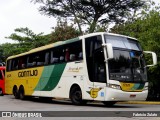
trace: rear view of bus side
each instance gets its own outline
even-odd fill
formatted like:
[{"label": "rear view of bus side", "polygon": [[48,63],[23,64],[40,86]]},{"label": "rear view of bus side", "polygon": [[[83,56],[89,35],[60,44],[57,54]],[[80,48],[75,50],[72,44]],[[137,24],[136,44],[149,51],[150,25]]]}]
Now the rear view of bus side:
[{"label": "rear view of bus side", "polygon": [[[78,105],[86,103],[88,101],[102,101],[105,105],[109,106],[114,104],[118,101],[139,100],[144,100],[147,98],[148,90],[147,72],[146,67],[156,65],[156,54],[153,52],[143,51],[139,43],[135,38],[114,34],[99,32],[101,33],[94,33],[82,36],[72,39],[55,43],[31,50],[25,53],[9,57],[7,60],[6,73],[6,82],[5,86],[7,94],[13,94],[17,98],[23,99],[27,96],[33,96],[53,98],[64,98],[71,99],[72,103]],[[144,53],[151,54],[153,59],[153,65],[145,65]]]}]

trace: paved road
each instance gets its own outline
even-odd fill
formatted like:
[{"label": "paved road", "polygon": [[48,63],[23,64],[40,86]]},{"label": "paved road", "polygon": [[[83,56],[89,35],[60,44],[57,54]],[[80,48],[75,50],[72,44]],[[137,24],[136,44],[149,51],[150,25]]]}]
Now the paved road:
[{"label": "paved road", "polygon": [[[53,115],[54,114],[61,116],[62,115],[66,116],[66,114],[73,114],[73,116],[76,115],[80,116],[82,114],[82,116],[88,115],[89,117],[70,117],[69,119],[68,117],[55,117],[56,119],[61,120],[65,119],[69,120],[85,120],[85,119],[88,120],[88,119],[97,120],[97,118],[99,114],[100,116],[103,115],[110,116],[110,117],[107,117],[107,120],[114,120],[115,119],[117,120],[117,117],[119,117],[122,116],[122,118],[118,118],[118,120],[128,120],[128,119],[133,119],[133,120],[159,120],[160,118],[155,117],[134,117],[134,118],[129,118],[133,116],[128,116],[126,114],[133,114],[134,113],[136,115],[137,113],[143,114],[143,115],[148,115],[148,113],[151,113],[151,115],[156,115],[156,112],[151,112],[151,111],[160,111],[160,105],[141,105],[141,104],[117,104],[114,106],[113,107],[106,107],[103,104],[100,103],[90,103],[84,106],[75,106],[75,105],[72,105],[70,101],[54,100],[50,102],[48,101],[47,103],[46,101],[42,101],[36,98],[36,99],[24,100],[24,101],[16,99],[12,96],[11,95],[0,96],[0,111],[19,111],[22,112],[22,111],[58,111],[57,113],[55,112],[46,112],[44,114],[47,116]],[[98,119],[103,119],[106,120],[106,118],[103,117],[98,118]],[[68,113],[67,111],[75,111],[75,112]],[[91,112],[91,111],[98,111],[98,112]],[[46,119],[53,119],[51,117]],[[132,111],[138,111],[138,112],[132,112]],[[82,111],[82,112],[77,112],[77,111]],[[94,117],[90,117],[91,116],[93,115]],[[16,119],[16,118],[12,118],[12,119]],[[109,111],[109,112],[106,112],[106,111]],[[129,111],[129,112],[126,112],[126,111]],[[146,113],[143,112],[146,111]],[[88,114],[91,114],[91,115],[88,115]],[[61,111],[60,113],[59,111]],[[160,114],[160,112],[158,112]],[[44,119],[43,117],[42,119]],[[8,120],[8,118],[7,119]]]}]

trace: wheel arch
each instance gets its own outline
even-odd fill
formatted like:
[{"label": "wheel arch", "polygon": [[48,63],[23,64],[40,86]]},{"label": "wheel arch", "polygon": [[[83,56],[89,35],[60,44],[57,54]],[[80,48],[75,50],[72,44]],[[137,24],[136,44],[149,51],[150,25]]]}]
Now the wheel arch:
[{"label": "wheel arch", "polygon": [[14,85],[12,90],[12,94],[15,94],[13,93],[15,90],[18,91],[18,89],[17,85]]},{"label": "wheel arch", "polygon": [[21,90],[22,92],[22,89],[25,94],[25,90],[23,85],[20,85],[19,88],[19,92]]},{"label": "wheel arch", "polygon": [[83,97],[83,93],[81,88],[79,84],[77,83],[76,83],[72,84],[72,86],[70,87],[69,94],[69,99],[71,95],[71,91],[74,87],[78,87],[81,91],[82,93],[82,97]]}]

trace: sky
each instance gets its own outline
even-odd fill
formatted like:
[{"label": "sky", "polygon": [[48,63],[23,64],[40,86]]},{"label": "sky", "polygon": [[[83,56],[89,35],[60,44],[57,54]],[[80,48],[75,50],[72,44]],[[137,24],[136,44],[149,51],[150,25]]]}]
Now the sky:
[{"label": "sky", "polygon": [[[13,32],[14,34],[14,29],[23,27],[27,27],[35,33],[37,34],[43,32],[44,34],[48,34],[51,33],[52,29],[52,27],[55,27],[57,22],[55,18],[46,16],[39,13],[41,12],[38,11],[39,5],[40,4],[36,4],[29,2],[32,0],[0,0],[0,44],[8,42],[11,43],[15,42],[14,41],[4,38],[10,36]],[[153,0],[156,2],[160,3],[160,0]]]},{"label": "sky", "polygon": [[16,42],[11,40],[4,38],[10,36],[13,32],[14,34],[14,29],[23,27],[27,27],[35,33],[37,34],[43,32],[46,34],[51,33],[52,29],[52,27],[56,26],[56,19],[55,19],[52,17],[48,18],[50,17],[40,14],[40,13],[38,10],[39,5],[29,2],[32,0],[0,0],[0,44],[8,42]]}]

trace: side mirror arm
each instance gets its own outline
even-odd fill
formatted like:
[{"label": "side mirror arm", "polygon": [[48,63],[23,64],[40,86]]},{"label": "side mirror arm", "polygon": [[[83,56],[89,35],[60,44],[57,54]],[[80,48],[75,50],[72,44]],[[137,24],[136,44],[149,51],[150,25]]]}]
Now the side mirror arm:
[{"label": "side mirror arm", "polygon": [[157,65],[157,57],[156,53],[149,51],[142,51],[147,54],[151,54],[152,56],[153,64],[145,66],[148,67],[149,67]]}]

